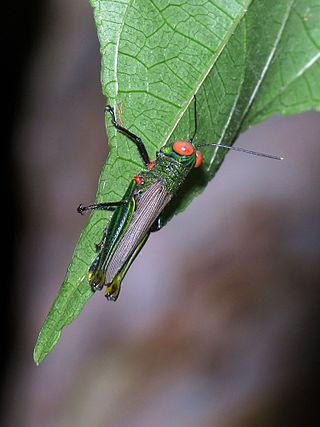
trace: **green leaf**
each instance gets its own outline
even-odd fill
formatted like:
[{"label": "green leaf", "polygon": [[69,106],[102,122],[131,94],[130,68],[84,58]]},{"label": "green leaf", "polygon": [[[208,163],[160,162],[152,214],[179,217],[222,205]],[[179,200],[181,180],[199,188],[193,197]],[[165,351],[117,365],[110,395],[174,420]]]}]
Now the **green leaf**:
[{"label": "green leaf", "polygon": [[[118,120],[133,132],[141,136],[152,159],[162,145],[178,139],[188,139],[194,130],[193,96],[197,93],[198,127],[195,143],[210,143],[233,144],[240,132],[274,114],[292,114],[320,107],[320,0],[280,0],[276,2],[269,0],[217,0],[210,2],[195,0],[191,2],[156,0],[149,2],[145,0],[124,1],[91,0],[101,48],[101,77],[103,93],[116,108]],[[102,232],[111,214],[96,211],[91,215],[78,243],[64,282],[40,333],[34,355],[36,363],[41,363],[59,339],[62,328],[76,318],[92,294],[86,279],[88,268],[94,257],[94,243],[100,241]],[[143,168],[136,149],[123,135],[117,134],[108,121],[108,132],[111,151],[101,175],[97,196],[97,201],[115,201],[121,198],[131,178]],[[165,212],[167,219],[187,206],[195,195],[201,192],[220,167],[227,150],[208,147],[202,149],[205,158],[204,167],[192,173],[187,182]]]}]

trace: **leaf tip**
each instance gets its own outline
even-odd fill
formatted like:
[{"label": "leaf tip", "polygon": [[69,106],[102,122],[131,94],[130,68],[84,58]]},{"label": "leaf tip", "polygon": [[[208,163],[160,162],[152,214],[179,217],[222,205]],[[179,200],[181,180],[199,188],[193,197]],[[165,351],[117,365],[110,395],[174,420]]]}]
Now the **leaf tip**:
[{"label": "leaf tip", "polygon": [[36,345],[33,352],[33,356],[34,364],[35,362],[36,366],[39,366],[42,362],[44,358],[45,357],[41,358],[42,357],[38,354],[37,347],[37,343]]}]

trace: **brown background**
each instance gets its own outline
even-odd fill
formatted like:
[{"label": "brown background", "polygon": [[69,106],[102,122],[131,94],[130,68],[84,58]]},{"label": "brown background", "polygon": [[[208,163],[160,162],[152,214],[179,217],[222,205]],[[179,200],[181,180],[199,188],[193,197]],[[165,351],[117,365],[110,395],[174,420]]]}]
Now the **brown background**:
[{"label": "brown background", "polygon": [[315,426],[317,338],[319,295],[319,241],[320,115],[314,112],[287,118],[276,117],[243,134],[236,144],[250,149],[284,155],[285,161],[277,162],[230,152],[215,179],[184,213],[176,217],[165,229],[153,235],[127,275],[119,302],[109,304],[100,293],[93,297],[77,321],[65,329],[60,343],[39,368],[33,364],[32,351],[38,332],[62,281],[81,228],[86,220],[75,213],[78,203],[93,202],[99,174],[107,153],[103,116],[104,99],[100,90],[98,45],[90,5],[85,1],[49,1],[45,7],[35,2],[32,6],[13,10],[13,19],[21,28],[20,37],[9,33],[8,71],[7,82],[12,82],[12,94],[6,104],[9,156],[5,162],[9,175],[5,211],[9,217],[3,226],[8,238],[6,266],[3,276],[3,300],[5,349],[3,353],[3,425],[30,427],[178,427]]}]

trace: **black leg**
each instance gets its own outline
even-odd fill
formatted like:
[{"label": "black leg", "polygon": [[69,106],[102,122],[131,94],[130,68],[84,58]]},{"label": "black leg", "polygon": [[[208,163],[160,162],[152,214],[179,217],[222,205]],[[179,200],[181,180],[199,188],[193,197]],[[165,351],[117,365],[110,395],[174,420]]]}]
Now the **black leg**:
[{"label": "black leg", "polygon": [[78,213],[82,214],[87,211],[92,210],[110,210],[116,207],[129,205],[127,200],[121,200],[123,201],[115,202],[110,202],[94,204],[91,204],[87,206],[83,206],[81,203],[78,207],[77,210]]},{"label": "black leg", "polygon": [[161,217],[160,215],[152,225],[150,229],[151,232],[155,232],[160,230],[161,229],[163,225],[162,222]]},{"label": "black leg", "polygon": [[150,159],[147,150],[140,137],[137,136],[131,132],[127,129],[118,124],[115,117],[114,110],[110,105],[106,105],[105,112],[110,113],[113,126],[120,132],[123,134],[135,144],[143,161],[146,166],[150,165]]}]

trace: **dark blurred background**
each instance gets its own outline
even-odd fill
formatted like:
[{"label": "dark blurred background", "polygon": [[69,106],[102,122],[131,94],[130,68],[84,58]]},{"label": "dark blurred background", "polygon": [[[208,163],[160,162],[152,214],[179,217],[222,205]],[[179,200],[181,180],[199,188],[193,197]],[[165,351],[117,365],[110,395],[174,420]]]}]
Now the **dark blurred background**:
[{"label": "dark blurred background", "polygon": [[33,346],[42,323],[60,286],[85,219],[74,213],[78,203],[94,201],[99,173],[107,153],[103,116],[104,99],[101,94],[99,78],[99,48],[89,1],[51,1],[8,5],[11,28],[4,36],[4,92],[9,91],[4,110],[4,180],[6,184],[3,211],[4,215],[5,259],[2,290],[3,334],[1,426],[46,427],[238,427],[319,426],[318,403],[319,353],[317,347],[319,318],[320,202],[319,198],[320,122],[318,113],[310,112],[294,117],[274,118],[242,134],[237,145],[284,156],[286,161],[277,162],[231,152],[214,180],[184,213],[174,218],[166,228],[152,236],[125,279],[121,296],[117,304],[107,303],[101,293],[92,298],[79,318],[64,330],[61,341],[39,368],[32,361]]}]

